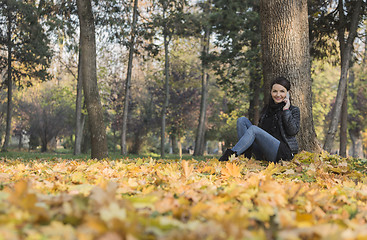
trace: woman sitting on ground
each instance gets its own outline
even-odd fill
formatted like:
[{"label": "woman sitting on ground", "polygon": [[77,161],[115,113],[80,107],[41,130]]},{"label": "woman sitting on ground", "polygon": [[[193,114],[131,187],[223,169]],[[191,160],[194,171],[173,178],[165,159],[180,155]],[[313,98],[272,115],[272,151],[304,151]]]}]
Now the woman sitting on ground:
[{"label": "woman sitting on ground", "polygon": [[290,83],[285,77],[279,77],[273,81],[271,88],[271,97],[269,102],[262,111],[259,123],[259,127],[252,124],[246,117],[242,117],[237,120],[237,132],[239,140],[235,146],[231,149],[227,149],[218,161],[228,161],[229,157],[234,154],[238,156],[244,153],[246,157],[250,158],[254,154],[256,159],[276,162],[280,160],[291,160],[298,151],[298,144],[295,137],[299,130],[300,120],[300,111],[298,107],[291,105],[289,97]]}]

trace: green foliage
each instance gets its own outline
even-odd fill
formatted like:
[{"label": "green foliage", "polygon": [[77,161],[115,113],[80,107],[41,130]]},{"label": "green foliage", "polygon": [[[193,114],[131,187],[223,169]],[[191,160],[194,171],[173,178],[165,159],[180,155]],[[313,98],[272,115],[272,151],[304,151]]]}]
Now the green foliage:
[{"label": "green foliage", "polygon": [[334,102],[338,86],[338,81],[340,77],[340,69],[327,63],[320,61],[313,61],[312,66],[312,88],[313,118],[315,130],[319,140],[323,143],[325,135],[329,120],[327,117],[330,113]]},{"label": "green foliage", "polygon": [[308,0],[309,20],[309,33],[310,43],[312,47],[310,49],[311,56],[316,59],[322,59],[325,61],[336,64],[339,60],[339,52],[337,40],[337,35],[336,31],[337,25],[337,12],[335,8],[336,4],[335,3],[332,9],[332,1],[324,0]]},{"label": "green foliage", "polygon": [[222,119],[222,123],[218,130],[220,138],[221,139],[225,142],[225,146],[229,148],[234,146],[238,140],[238,138],[236,130],[237,119],[241,116],[237,110],[234,110],[229,113],[230,114],[224,113],[223,112],[220,116],[221,121]]},{"label": "green foliage", "polygon": [[75,103],[73,100],[73,93],[69,87],[65,86],[58,86],[51,82],[47,84],[39,87],[33,87],[22,92],[20,92],[17,98],[17,112],[19,121],[33,138],[39,138],[43,151],[47,151],[47,145],[51,139],[71,134],[74,119],[73,116],[74,115]]},{"label": "green foliage", "polygon": [[353,81],[354,82],[350,83],[349,92],[351,98],[349,102],[348,110],[349,126],[354,129],[356,128],[361,129],[365,129],[367,126],[367,117],[366,119],[367,113],[367,72],[365,68],[365,62],[360,65],[356,63],[350,71],[353,76]]},{"label": "green foliage", "polygon": [[[47,71],[50,64],[51,56],[51,51],[49,45],[49,41],[46,35],[39,16],[40,12],[35,3],[34,2],[24,1],[9,0],[5,1],[0,1],[0,11],[1,27],[3,30],[0,35],[0,46],[2,50],[11,53],[12,69],[7,69],[7,73],[11,73],[12,80],[17,82],[21,86],[25,85],[28,86],[32,85],[32,80],[46,80],[50,77]],[[0,70],[6,69],[8,66],[8,54],[2,54],[0,57]]]},{"label": "green foliage", "polygon": [[257,1],[240,1],[216,0],[212,2],[215,6],[210,19],[213,30],[216,34],[216,45],[221,51],[212,53],[211,60],[214,61],[214,68],[219,76],[218,83],[223,86],[226,91],[235,95],[241,92],[248,90],[250,81],[246,81],[246,78],[257,78],[256,81],[261,81],[260,73],[261,71],[260,46],[260,30],[259,7]]},{"label": "green foliage", "polygon": [[[166,36],[169,43],[174,35],[182,35],[186,28],[185,23],[185,18],[184,9],[187,4],[187,0],[152,0],[153,9],[151,21],[146,24],[147,33],[146,36],[149,39],[159,40],[160,36]],[[153,40],[152,43],[154,44],[147,47],[154,53],[157,49],[157,45],[153,46],[155,44]]]}]

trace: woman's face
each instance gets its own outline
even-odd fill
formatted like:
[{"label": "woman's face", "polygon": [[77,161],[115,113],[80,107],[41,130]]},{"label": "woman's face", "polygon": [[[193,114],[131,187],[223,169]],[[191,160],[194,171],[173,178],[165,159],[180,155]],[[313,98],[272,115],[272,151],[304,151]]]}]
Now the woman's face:
[{"label": "woman's face", "polygon": [[276,104],[283,102],[284,99],[286,98],[287,90],[285,87],[279,84],[275,84],[272,86],[271,93],[272,98]]}]

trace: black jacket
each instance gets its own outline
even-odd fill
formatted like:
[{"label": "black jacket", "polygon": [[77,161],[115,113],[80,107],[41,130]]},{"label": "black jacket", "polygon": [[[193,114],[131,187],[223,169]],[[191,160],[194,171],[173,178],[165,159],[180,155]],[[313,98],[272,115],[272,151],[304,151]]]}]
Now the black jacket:
[{"label": "black jacket", "polygon": [[[279,127],[282,138],[287,145],[288,145],[290,149],[292,154],[294,154],[298,153],[298,143],[295,137],[299,130],[300,126],[300,111],[298,107],[294,106],[290,106],[289,110],[281,111],[280,115],[277,122]],[[266,115],[267,111],[267,109],[265,108],[260,118],[259,125],[260,128]]]}]

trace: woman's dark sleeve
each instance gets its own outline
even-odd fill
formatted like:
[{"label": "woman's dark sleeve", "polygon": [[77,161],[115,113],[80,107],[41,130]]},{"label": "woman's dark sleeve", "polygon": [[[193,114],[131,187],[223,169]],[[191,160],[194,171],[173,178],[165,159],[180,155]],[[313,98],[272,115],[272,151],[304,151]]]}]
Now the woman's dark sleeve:
[{"label": "woman's dark sleeve", "polygon": [[293,106],[293,107],[287,110],[283,111],[282,118],[283,126],[285,131],[287,135],[292,136],[296,135],[298,133],[300,125],[300,111],[298,107]]}]

